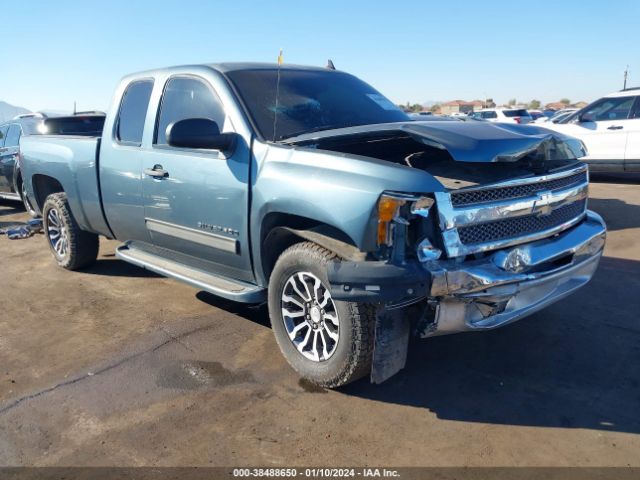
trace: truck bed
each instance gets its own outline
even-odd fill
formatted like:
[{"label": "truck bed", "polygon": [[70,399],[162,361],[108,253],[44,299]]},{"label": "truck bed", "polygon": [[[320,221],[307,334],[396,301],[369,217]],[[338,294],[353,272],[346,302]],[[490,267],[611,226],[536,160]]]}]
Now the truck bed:
[{"label": "truck bed", "polygon": [[67,195],[70,207],[79,225],[82,229],[110,237],[111,235],[101,207],[98,171],[100,136],[39,135],[23,136],[21,141],[22,167],[26,181],[31,188],[38,204],[41,209],[47,192],[39,191],[40,177],[50,176],[61,184]]}]

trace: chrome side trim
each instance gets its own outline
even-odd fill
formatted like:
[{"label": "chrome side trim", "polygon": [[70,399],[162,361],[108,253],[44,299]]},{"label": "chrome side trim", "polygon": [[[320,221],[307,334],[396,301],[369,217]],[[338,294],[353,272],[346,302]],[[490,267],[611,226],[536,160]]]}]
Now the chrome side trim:
[{"label": "chrome side trim", "polygon": [[166,222],[148,218],[145,218],[146,228],[151,231],[181,239],[191,242],[236,254],[239,253],[238,244],[238,240],[212,233],[204,232],[194,229]]},{"label": "chrome side trim", "polygon": [[3,199],[15,201],[21,201],[21,198],[19,194],[11,192],[0,192],[0,199]]}]

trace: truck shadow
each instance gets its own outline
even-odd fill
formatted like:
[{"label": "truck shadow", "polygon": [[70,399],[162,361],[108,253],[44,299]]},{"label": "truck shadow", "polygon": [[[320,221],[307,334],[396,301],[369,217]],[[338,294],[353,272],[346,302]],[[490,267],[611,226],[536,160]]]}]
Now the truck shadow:
[{"label": "truck shadow", "polygon": [[640,433],[640,416],[637,411],[640,400],[640,325],[637,320],[640,309],[640,262],[604,257],[600,269],[590,284],[564,301],[514,325],[491,332],[463,334],[417,341],[411,346],[406,369],[381,385],[371,385],[365,380],[341,388],[344,394],[385,402],[412,406],[433,411],[440,419],[496,424],[572,428],[585,428],[633,433]]},{"label": "truck shadow", "polygon": [[100,258],[93,264],[89,267],[82,270],[82,272],[87,274],[108,276],[125,277],[148,278],[162,278],[161,276],[151,271],[139,267],[115,258],[108,259]]},{"label": "truck shadow", "polygon": [[593,210],[603,217],[609,231],[622,230],[632,228],[640,228],[640,205],[631,204],[619,199],[607,199],[589,198],[588,204],[589,209]]},{"label": "truck shadow", "polygon": [[196,295],[197,299],[213,307],[221,309],[262,326],[271,328],[268,310],[266,303],[257,305],[245,304],[229,300],[216,296],[205,291],[199,291]]},{"label": "truck shadow", "polygon": [[24,210],[16,207],[15,202],[12,202],[0,200],[0,216],[4,216],[15,215],[22,213],[24,213]]}]

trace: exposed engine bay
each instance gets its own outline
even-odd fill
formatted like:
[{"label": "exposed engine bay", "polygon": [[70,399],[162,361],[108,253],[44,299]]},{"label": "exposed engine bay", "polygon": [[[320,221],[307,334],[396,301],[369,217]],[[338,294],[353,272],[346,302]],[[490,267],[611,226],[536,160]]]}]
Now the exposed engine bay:
[{"label": "exposed engine bay", "polygon": [[356,127],[316,133],[313,139],[303,139],[291,143],[301,146],[379,159],[426,171],[435,177],[448,189],[455,189],[499,182],[509,179],[546,174],[565,168],[577,162],[577,158],[585,154],[583,146],[570,139],[539,128],[517,126],[522,132],[509,126],[500,127],[481,123],[470,125],[466,122],[459,122],[463,128],[458,134],[451,134],[452,122],[446,122],[447,131],[438,129],[436,123],[432,121],[427,125],[418,123],[381,126]]}]

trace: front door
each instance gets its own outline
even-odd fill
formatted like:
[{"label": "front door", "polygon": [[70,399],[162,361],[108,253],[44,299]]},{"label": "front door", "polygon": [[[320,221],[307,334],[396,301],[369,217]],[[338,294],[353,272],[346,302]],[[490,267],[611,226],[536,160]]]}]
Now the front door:
[{"label": "front door", "polygon": [[[143,154],[145,221],[153,243],[160,254],[206,271],[241,280],[252,280],[252,274],[249,251],[248,220],[248,193],[250,150],[244,141],[238,141],[233,154],[212,150],[199,150],[176,148],[168,145],[166,135],[168,126],[177,121],[189,118],[207,118],[216,122],[222,132],[230,132],[234,129],[226,117],[222,104],[210,85],[203,79],[192,76],[174,76],[167,81],[160,106],[152,149]],[[163,170],[163,176],[152,173]]]}]

